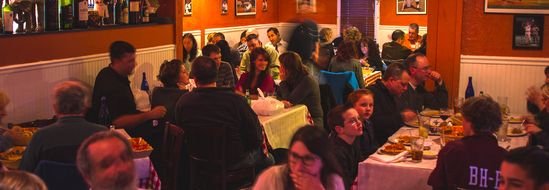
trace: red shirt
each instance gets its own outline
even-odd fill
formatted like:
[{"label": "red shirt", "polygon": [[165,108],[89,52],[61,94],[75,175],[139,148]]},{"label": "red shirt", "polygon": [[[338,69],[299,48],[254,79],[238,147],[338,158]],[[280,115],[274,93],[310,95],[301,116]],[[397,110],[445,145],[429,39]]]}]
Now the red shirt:
[{"label": "red shirt", "polygon": [[[264,79],[263,81],[257,81],[256,87],[252,87],[250,90],[251,95],[252,94],[258,94],[257,89],[258,88],[259,88],[265,93],[274,93],[275,82],[274,82],[273,78],[269,75],[267,75]],[[249,73],[247,72],[248,73],[243,73],[240,77],[239,81],[237,83],[235,88],[240,91],[244,93],[246,89],[242,89],[244,84],[247,80],[251,80],[251,78],[249,78]]]},{"label": "red shirt", "polygon": [[428,182],[434,189],[454,189],[457,187],[468,189],[498,189],[499,169],[500,165],[506,152],[503,148],[499,147],[497,140],[491,133],[481,133],[472,136],[464,137],[463,139],[450,142],[439,152],[436,167],[430,175]]}]

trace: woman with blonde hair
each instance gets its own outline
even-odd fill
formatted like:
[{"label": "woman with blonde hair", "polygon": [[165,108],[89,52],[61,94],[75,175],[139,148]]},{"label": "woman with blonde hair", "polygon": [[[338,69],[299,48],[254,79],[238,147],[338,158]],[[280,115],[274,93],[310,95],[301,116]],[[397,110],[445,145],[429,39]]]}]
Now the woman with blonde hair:
[{"label": "woman with blonde hair", "polygon": [[28,172],[17,170],[10,170],[8,171],[0,172],[0,189],[3,190],[47,190],[47,187],[43,181],[43,180],[34,174]]},{"label": "woman with blonde hair", "polygon": [[0,152],[3,152],[12,146],[12,142],[13,142],[11,131],[3,124],[3,118],[7,116],[7,113],[6,108],[10,101],[8,97],[4,92],[0,91]]}]

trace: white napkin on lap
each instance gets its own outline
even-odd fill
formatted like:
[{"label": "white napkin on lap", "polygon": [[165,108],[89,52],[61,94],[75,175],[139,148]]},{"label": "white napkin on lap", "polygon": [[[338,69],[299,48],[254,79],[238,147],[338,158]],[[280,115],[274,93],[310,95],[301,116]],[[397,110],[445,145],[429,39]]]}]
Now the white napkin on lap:
[{"label": "white napkin on lap", "polygon": [[376,153],[371,155],[369,158],[371,158],[374,160],[379,161],[385,163],[390,163],[397,162],[405,158],[405,157],[408,152],[409,151],[404,151],[396,155],[392,155],[382,154]]}]

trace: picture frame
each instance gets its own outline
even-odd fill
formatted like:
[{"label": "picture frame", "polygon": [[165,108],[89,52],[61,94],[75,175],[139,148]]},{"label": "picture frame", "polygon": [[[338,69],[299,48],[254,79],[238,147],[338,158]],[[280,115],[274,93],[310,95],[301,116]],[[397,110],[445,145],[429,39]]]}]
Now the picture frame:
[{"label": "picture frame", "polygon": [[235,0],[235,10],[236,16],[249,15],[255,15],[256,13],[256,0]]},{"label": "picture frame", "polygon": [[268,2],[267,1],[269,0],[263,0],[262,5],[262,11],[264,12],[268,11]]},{"label": "picture frame", "polygon": [[296,0],[296,12],[301,14],[310,13],[316,13],[316,0]]},{"label": "picture frame", "polygon": [[484,7],[484,13],[510,13],[531,14],[549,14],[549,1],[531,0],[485,0]]},{"label": "picture frame", "polygon": [[539,50],[543,49],[543,43],[544,15],[515,15],[513,19],[513,49],[526,49]]},{"label": "picture frame", "polygon": [[226,15],[228,12],[228,0],[222,0],[221,3],[221,13],[222,15]]},{"label": "picture frame", "polygon": [[396,0],[396,14],[398,15],[417,14],[427,14],[427,0]]},{"label": "picture frame", "polygon": [[192,0],[185,0],[184,3],[185,1],[184,8],[184,16],[188,16],[192,15]]}]

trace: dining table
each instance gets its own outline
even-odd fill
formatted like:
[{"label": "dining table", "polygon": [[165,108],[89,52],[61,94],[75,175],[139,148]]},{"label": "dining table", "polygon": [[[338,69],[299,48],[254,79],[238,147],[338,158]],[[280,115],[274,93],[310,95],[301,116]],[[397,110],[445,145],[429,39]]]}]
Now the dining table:
[{"label": "dining table", "polygon": [[[427,183],[429,176],[436,166],[437,161],[436,157],[429,159],[423,158],[421,162],[417,163],[411,161],[411,158],[398,159],[393,162],[385,162],[378,158],[383,156],[379,149],[378,151],[365,160],[359,163],[357,179],[357,183],[358,189],[365,190],[386,190],[403,189],[426,190],[433,189]],[[508,150],[519,147],[526,146],[528,139],[528,135],[524,133],[525,134],[514,136],[509,136],[504,140],[498,141],[500,146]],[[440,141],[440,136],[433,135],[429,135],[428,140],[424,141],[430,145],[430,150],[438,154],[441,148]],[[418,130],[417,128],[408,126],[403,126],[394,134],[390,138],[396,137],[400,135],[409,135],[411,130]],[[508,124],[510,128],[520,127],[520,124]],[[384,146],[380,147],[380,149],[393,142],[388,141]]]},{"label": "dining table", "polygon": [[289,145],[290,141],[294,134],[298,129],[311,123],[312,120],[307,108],[305,105],[295,105],[291,107],[281,110],[280,112],[273,115],[266,116],[262,115],[258,115],[259,120],[263,127],[268,143],[271,147],[273,149],[283,148],[287,149]]}]

